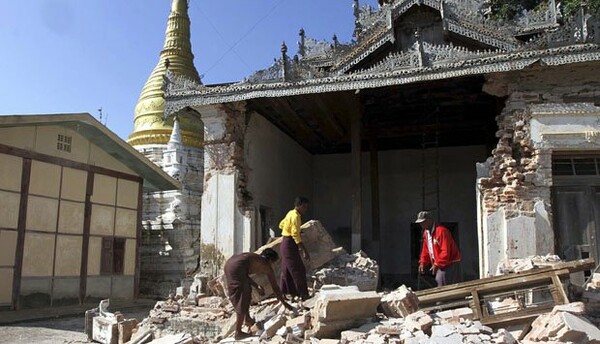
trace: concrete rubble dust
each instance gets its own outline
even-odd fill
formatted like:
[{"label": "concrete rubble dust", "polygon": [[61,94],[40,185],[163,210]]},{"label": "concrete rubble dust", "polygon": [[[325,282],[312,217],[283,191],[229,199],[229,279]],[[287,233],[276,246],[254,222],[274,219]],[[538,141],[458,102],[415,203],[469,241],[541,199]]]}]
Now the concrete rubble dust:
[{"label": "concrete rubble dust", "polygon": [[[209,281],[198,274],[191,283],[180,288],[165,301],[159,301],[142,322],[124,319],[118,313],[112,314],[106,310],[108,304],[101,304],[99,308],[86,312],[86,331],[89,337],[100,343],[163,344],[220,343],[308,343],[312,344],[357,343],[395,343],[400,344],[445,343],[600,343],[600,330],[595,324],[599,320],[586,313],[586,306],[581,302],[557,305],[549,312],[539,315],[535,320],[502,327],[490,327],[477,320],[471,307],[446,308],[442,310],[420,309],[418,296],[409,288],[403,285],[389,292],[376,292],[380,272],[377,263],[363,252],[349,254],[336,246],[319,221],[311,221],[304,225],[303,239],[313,258],[307,265],[314,296],[302,303],[290,302],[295,311],[286,310],[274,297],[260,299],[259,295],[253,295],[254,301],[250,311],[257,324],[249,329],[255,336],[241,341],[232,339],[235,321],[233,307],[225,296],[223,275]],[[526,271],[560,262],[554,255],[502,262],[498,269],[499,274]],[[501,309],[516,310],[521,302],[513,298],[491,301],[486,306],[490,314]],[[594,274],[585,291],[588,301],[593,301],[597,291],[600,296],[600,274]],[[275,240],[259,250],[269,247],[278,250],[279,241]],[[257,284],[266,285],[267,281],[256,279]]]}]

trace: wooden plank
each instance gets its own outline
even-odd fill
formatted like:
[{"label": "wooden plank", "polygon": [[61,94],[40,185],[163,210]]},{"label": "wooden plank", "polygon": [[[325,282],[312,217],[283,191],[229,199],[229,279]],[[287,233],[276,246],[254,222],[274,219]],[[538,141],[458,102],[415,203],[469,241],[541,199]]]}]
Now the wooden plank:
[{"label": "wooden plank", "polygon": [[[454,300],[466,297],[471,295],[471,289],[476,288],[480,294],[499,292],[504,290],[521,289],[535,286],[543,283],[552,284],[552,275],[556,274],[560,277],[564,278],[568,278],[569,272],[568,268],[556,271],[552,270],[545,270],[537,273],[521,274],[517,274],[501,277],[510,277],[506,278],[497,277],[497,280],[487,280],[481,283],[472,283],[467,286],[462,286],[459,288],[455,288],[443,290],[444,287],[434,288],[439,290],[434,293],[429,293],[424,295],[418,292],[415,294],[418,296],[420,303],[424,304]],[[484,280],[478,280],[478,282]]]},{"label": "wooden plank", "polygon": [[352,224],[351,231],[352,235],[351,240],[351,247],[353,252],[357,252],[361,249],[362,231],[361,225],[362,211],[361,203],[362,199],[362,175],[361,166],[362,168],[361,158],[362,154],[361,149],[361,115],[359,111],[354,111],[351,115],[351,158],[352,192]]},{"label": "wooden plank", "polygon": [[86,297],[87,281],[87,272],[89,249],[91,218],[92,206],[91,199],[93,192],[95,174],[92,172],[88,172],[86,187],[86,194],[84,210],[84,224],[83,231],[82,250],[80,270],[80,281],[79,300],[80,304],[84,303]]},{"label": "wooden plank", "polygon": [[438,293],[443,291],[458,290],[466,287],[470,287],[495,281],[509,280],[519,276],[525,277],[541,273],[555,270],[568,269],[571,273],[579,271],[592,269],[595,267],[595,263],[593,259],[584,259],[562,263],[557,264],[554,268],[550,267],[541,268],[514,274],[499,276],[489,277],[471,281],[463,282],[451,285],[417,291],[416,295],[420,297],[425,295]]},{"label": "wooden plank", "polygon": [[[557,305],[570,303],[567,295],[564,289],[563,284],[561,280],[557,274],[553,274],[552,278],[554,289],[553,295],[554,300]],[[556,293],[558,295],[554,296]]]},{"label": "wooden plank", "polygon": [[472,299],[473,305],[472,310],[473,308],[474,319],[477,320],[483,319],[482,309],[481,308],[481,302],[480,300],[478,291],[474,288],[471,292]]},{"label": "wooden plank", "polygon": [[135,266],[134,289],[134,300],[139,298],[140,283],[141,269],[141,262],[140,251],[142,236],[142,226],[143,204],[143,183],[139,183],[138,192],[138,196],[136,234],[136,241]]},{"label": "wooden plank", "polygon": [[23,263],[24,251],[25,235],[27,214],[28,194],[30,182],[32,160],[28,158],[24,158],[22,162],[21,191],[17,228],[17,239],[15,257],[15,261],[13,273],[12,309],[16,310],[20,309],[20,293]]},{"label": "wooden plank", "polygon": [[372,235],[371,237],[373,241],[380,241],[380,220],[379,177],[379,173],[378,152],[376,142],[376,138],[371,138],[370,143],[370,170],[371,192],[371,202],[372,224]]},{"label": "wooden plank", "polygon": [[554,305],[548,305],[514,312],[515,311],[496,315],[491,315],[481,320],[482,323],[486,325],[500,325],[505,326],[512,323],[517,323],[525,320],[537,318],[541,314],[549,312],[553,309]]}]

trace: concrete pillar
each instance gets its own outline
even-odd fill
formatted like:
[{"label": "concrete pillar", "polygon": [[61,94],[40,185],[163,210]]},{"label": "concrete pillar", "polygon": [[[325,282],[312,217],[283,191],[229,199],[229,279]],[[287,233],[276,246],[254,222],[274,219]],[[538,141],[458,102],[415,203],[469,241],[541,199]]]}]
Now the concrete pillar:
[{"label": "concrete pillar", "polygon": [[254,216],[249,200],[245,199],[246,175],[243,151],[243,146],[245,131],[245,108],[243,104],[236,104],[231,106],[224,105],[203,107],[198,109],[204,124],[204,177],[204,190],[202,198],[201,233],[201,259],[204,269],[211,274],[216,274],[221,270],[226,259],[235,254],[252,249],[253,227]]}]

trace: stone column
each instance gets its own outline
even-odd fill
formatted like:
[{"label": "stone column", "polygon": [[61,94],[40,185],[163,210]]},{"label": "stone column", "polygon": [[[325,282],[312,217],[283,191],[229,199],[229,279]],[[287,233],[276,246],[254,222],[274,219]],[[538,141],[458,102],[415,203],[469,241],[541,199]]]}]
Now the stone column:
[{"label": "stone column", "polygon": [[253,215],[250,196],[246,190],[246,167],[244,155],[244,137],[246,129],[246,115],[245,103],[235,103],[203,107],[198,109],[204,124],[204,163],[204,190],[202,198],[201,235],[201,261],[205,272],[215,275],[222,269],[225,260],[234,254],[252,249],[253,225]]}]

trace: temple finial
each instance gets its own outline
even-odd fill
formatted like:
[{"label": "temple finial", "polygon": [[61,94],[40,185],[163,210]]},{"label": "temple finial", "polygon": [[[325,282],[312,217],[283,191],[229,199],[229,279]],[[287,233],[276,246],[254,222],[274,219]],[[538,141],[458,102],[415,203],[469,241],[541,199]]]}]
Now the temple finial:
[{"label": "temple finial", "polygon": [[[194,57],[192,52],[190,32],[190,20],[188,14],[188,0],[172,0],[170,13],[168,19],[163,48],[159,56],[159,60],[145,84],[135,109],[134,130],[128,141],[131,145],[148,144],[166,144],[169,140],[173,127],[170,122],[164,119],[165,98],[164,79],[168,71],[173,74],[201,83],[199,75],[194,65]],[[185,120],[179,123],[181,134],[186,145],[201,146],[202,142],[202,125]]]}]

